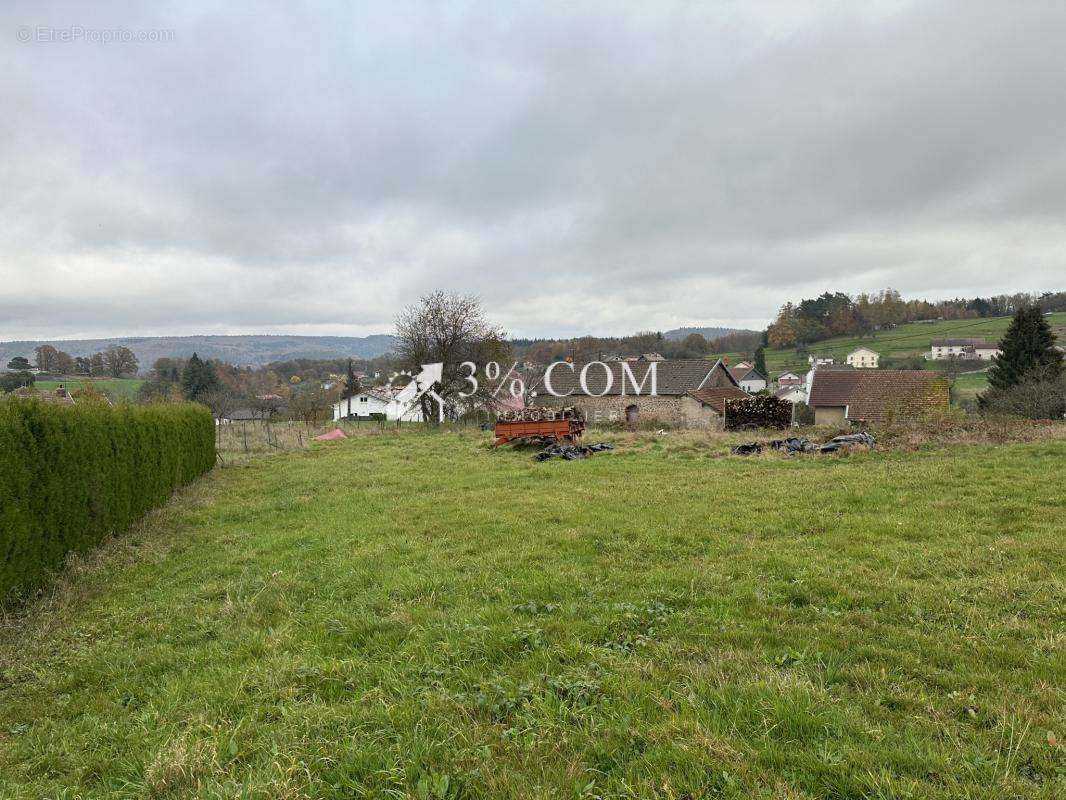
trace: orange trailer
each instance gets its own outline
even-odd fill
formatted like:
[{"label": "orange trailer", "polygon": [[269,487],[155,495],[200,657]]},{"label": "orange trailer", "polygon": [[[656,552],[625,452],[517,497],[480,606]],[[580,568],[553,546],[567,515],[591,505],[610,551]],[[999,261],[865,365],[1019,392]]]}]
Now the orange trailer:
[{"label": "orange trailer", "polygon": [[582,435],[585,425],[583,420],[571,417],[551,420],[505,421],[497,421],[495,425],[495,437],[494,446],[510,443],[521,440],[539,440],[543,442],[564,440],[574,442]]}]

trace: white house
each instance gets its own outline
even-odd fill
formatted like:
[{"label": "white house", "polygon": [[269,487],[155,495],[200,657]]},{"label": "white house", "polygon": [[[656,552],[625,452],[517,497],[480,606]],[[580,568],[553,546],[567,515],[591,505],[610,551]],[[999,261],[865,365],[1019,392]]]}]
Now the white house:
[{"label": "white house", "polygon": [[333,405],[333,417],[335,421],[343,419],[370,419],[372,415],[383,415],[386,421],[419,422],[423,421],[420,403],[415,403],[410,406],[394,398],[396,393],[384,388],[373,388],[347,398],[343,398]]},{"label": "white house", "polygon": [[864,347],[859,347],[849,353],[846,358],[847,365],[857,368],[877,368],[879,360],[879,353],[868,348]]},{"label": "white house", "polygon": [[742,390],[749,394],[752,394],[767,388],[767,378],[746,362],[742,362],[729,370],[732,376]]},{"label": "white house", "polygon": [[968,360],[990,360],[1001,352],[998,346],[979,338],[937,338],[931,340],[931,348],[928,358],[934,360],[954,358]]},{"label": "white house", "polygon": [[787,385],[780,388],[775,392],[775,396],[779,399],[785,400],[792,403],[806,402],[806,387],[801,383],[800,385]]},{"label": "white house", "polygon": [[804,383],[804,378],[794,372],[788,371],[778,376],[777,383],[779,387],[794,386],[802,386]]},{"label": "white house", "polygon": [[834,357],[827,355],[818,355],[812,354],[808,356],[808,363],[812,366],[825,366],[834,365]]}]

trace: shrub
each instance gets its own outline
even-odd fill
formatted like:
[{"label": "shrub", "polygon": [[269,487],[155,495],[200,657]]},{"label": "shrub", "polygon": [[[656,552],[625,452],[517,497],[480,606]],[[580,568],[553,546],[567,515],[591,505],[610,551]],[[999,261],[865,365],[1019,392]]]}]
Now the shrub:
[{"label": "shrub", "polygon": [[0,600],[37,588],[48,572],[60,566],[68,553],[87,550],[112,533],[122,531],[147,511],[162,504],[174,490],[212,468],[215,458],[213,421],[206,408],[187,404],[113,407],[99,402],[65,406],[24,398],[9,398],[0,403]]},{"label": "shrub", "polygon": [[1066,411],[1066,377],[1055,379],[1044,379],[1036,378],[1004,388],[991,388],[979,397],[980,410],[986,414],[1002,414],[1023,417],[1030,419],[1062,419]]}]

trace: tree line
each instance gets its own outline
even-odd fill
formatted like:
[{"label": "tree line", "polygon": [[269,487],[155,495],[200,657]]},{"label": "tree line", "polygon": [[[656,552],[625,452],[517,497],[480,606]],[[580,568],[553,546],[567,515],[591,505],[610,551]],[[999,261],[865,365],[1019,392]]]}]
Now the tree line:
[{"label": "tree line", "polygon": [[578,363],[615,357],[636,357],[648,353],[656,353],[668,359],[700,359],[712,354],[736,352],[752,353],[765,343],[765,333],[756,331],[735,331],[715,339],[708,339],[696,331],[679,340],[668,339],[659,331],[642,331],[628,336],[618,337],[603,337],[587,336],[564,339],[512,339],[511,344],[517,358],[537,364],[545,364],[569,358]]},{"label": "tree line", "polygon": [[797,303],[789,302],[782,306],[766,333],[768,345],[777,349],[799,347],[837,336],[862,336],[903,323],[942,319],[946,320],[967,319],[1011,315],[1022,309],[1033,307],[1045,312],[1066,310],[1066,292],[1048,292],[1038,295],[1024,293],[937,301],[903,299],[897,290],[889,288],[876,293],[863,293],[853,297],[840,292],[827,292],[818,297],[803,299]]},{"label": "tree line", "polygon": [[88,356],[74,356],[49,344],[44,344],[34,348],[34,361],[32,365],[25,356],[16,356],[7,365],[8,369],[17,372],[28,371],[34,367],[41,372],[58,375],[74,375],[117,378],[135,375],[139,367],[138,359],[131,349],[116,345]]}]

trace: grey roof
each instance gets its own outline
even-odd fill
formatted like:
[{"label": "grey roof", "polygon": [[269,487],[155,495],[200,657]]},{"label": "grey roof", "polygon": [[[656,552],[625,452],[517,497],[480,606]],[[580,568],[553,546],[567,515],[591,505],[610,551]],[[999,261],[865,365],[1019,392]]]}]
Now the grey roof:
[{"label": "grey roof", "polygon": [[242,408],[223,415],[223,418],[232,421],[257,421],[264,419],[264,412],[247,408]]},{"label": "grey roof", "polygon": [[931,347],[972,347],[980,349],[998,349],[997,345],[989,343],[984,338],[933,338],[931,341]]},{"label": "grey roof", "polygon": [[738,381],[764,380],[764,382],[768,379],[754,367],[746,368],[738,367],[734,367],[729,370],[734,379]]},{"label": "grey roof", "polygon": [[[643,395],[650,394],[650,378],[645,382],[648,370],[656,368],[656,391],[658,395],[684,395],[701,387],[715,368],[721,368],[723,373],[733,380],[720,361],[713,362],[706,360],[666,360],[655,362],[608,362],[605,366],[611,370],[612,376],[610,390],[604,392],[607,382],[605,367],[597,364],[588,368],[586,382],[590,395],[633,395],[637,393],[632,381],[623,371],[627,366]],[[582,370],[588,365],[575,363],[573,371],[563,366],[553,368],[550,379],[553,390],[558,394],[568,394],[576,396],[586,396],[579,383]],[[533,388],[539,395],[548,395],[541,378]],[[625,383],[623,392],[623,376]]]}]

